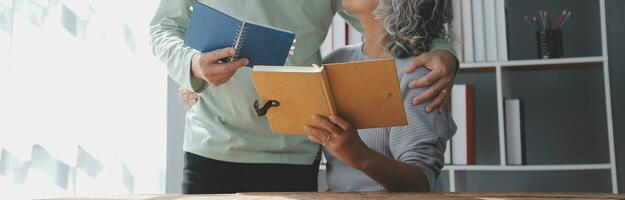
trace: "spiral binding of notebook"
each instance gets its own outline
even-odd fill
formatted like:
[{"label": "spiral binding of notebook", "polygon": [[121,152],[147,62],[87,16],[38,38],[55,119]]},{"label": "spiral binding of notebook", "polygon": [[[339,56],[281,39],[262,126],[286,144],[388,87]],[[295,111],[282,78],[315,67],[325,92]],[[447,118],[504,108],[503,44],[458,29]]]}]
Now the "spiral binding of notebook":
[{"label": "spiral binding of notebook", "polygon": [[232,62],[238,59],[239,58],[239,54],[243,45],[244,45],[246,32],[247,32],[246,23],[247,22],[243,21],[237,30],[235,40],[233,41],[233,45],[232,45],[235,50],[235,54],[230,58],[230,62]]}]

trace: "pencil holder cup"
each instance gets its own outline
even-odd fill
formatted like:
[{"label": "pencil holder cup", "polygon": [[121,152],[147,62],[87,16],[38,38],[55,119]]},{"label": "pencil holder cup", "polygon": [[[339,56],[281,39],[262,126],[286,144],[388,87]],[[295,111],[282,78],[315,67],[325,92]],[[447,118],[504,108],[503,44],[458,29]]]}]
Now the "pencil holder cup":
[{"label": "pencil holder cup", "polygon": [[555,30],[550,30],[540,31],[536,32],[538,52],[538,59],[558,58],[562,57],[563,53],[562,31],[557,29]]}]

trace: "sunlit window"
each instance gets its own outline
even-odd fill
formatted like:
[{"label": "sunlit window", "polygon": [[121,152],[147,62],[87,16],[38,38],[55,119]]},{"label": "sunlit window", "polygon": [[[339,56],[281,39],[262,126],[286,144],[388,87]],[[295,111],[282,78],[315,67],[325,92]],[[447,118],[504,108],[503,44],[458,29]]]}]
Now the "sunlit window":
[{"label": "sunlit window", "polygon": [[6,194],[14,199],[23,199],[90,194],[164,193],[164,168],[166,160],[166,92],[167,77],[163,66],[152,55],[148,46],[149,36],[149,22],[159,1],[145,0],[123,1],[117,0],[0,0],[0,187],[2,200]]}]

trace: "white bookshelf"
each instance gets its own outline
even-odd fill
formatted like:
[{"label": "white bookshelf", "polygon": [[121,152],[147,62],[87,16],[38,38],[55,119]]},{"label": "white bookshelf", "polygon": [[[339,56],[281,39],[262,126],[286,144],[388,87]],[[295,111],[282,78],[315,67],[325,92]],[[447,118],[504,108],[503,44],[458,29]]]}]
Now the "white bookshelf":
[{"label": "white bookshelf", "polygon": [[[443,170],[449,172],[449,188],[450,192],[456,192],[459,172],[478,171],[570,171],[601,170],[610,172],[611,189],[613,193],[618,193],[617,167],[616,164],[613,123],[608,56],[605,0],[596,0],[599,2],[602,43],[602,56],[548,59],[537,59],[504,61],[477,63],[461,63],[461,72],[466,70],[469,74],[473,70],[484,70],[493,71],[496,77],[497,99],[499,164],[489,165],[446,165]],[[578,67],[598,67],[602,69],[603,73],[603,80],[605,99],[607,135],[609,155],[609,162],[602,163],[565,164],[543,165],[506,165],[506,153],[504,109],[504,97],[508,96],[509,88],[506,77],[507,70],[528,70],[558,68],[576,68]],[[514,48],[512,45],[507,48]],[[604,137],[604,134],[597,137]]]},{"label": "white bookshelf", "polygon": [[[495,164],[485,165],[446,165],[442,170],[449,173],[449,188],[450,192],[456,192],[459,173],[470,172],[523,172],[532,171],[536,172],[541,171],[609,171],[613,194],[618,192],[617,170],[615,153],[610,84],[607,41],[605,0],[595,0],[599,2],[602,43],[601,56],[576,57],[570,58],[540,59],[512,60],[483,62],[461,63],[461,73],[476,71],[486,71],[491,72],[496,76],[497,104],[497,113],[499,158],[499,162]],[[603,82],[605,90],[605,99],[607,135],[609,155],[609,162],[601,163],[561,164],[539,165],[506,165],[506,159],[504,105],[504,97],[508,96],[509,88],[506,74],[511,70],[521,70],[562,69],[586,68],[587,67],[600,68],[603,72]],[[361,36],[353,36],[353,31],[348,31],[344,30],[345,21],[337,17],[324,44],[326,48],[324,55],[328,53],[332,50],[344,46],[346,42],[350,44],[360,41],[351,39]],[[344,41],[345,34],[350,35],[350,41]],[[326,166],[322,163],[319,170],[325,170]],[[604,134],[597,136],[604,138]],[[514,48],[514,46],[508,46],[508,48]]]}]

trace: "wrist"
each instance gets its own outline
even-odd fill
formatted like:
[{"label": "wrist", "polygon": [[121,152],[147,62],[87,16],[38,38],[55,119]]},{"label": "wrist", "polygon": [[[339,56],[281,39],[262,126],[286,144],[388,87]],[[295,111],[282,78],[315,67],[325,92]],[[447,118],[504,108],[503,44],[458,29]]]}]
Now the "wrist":
[{"label": "wrist", "polygon": [[373,150],[367,147],[366,147],[361,150],[360,151],[359,156],[357,156],[356,162],[355,162],[353,167],[358,170],[363,171],[365,171],[369,169],[374,164],[372,163],[376,163],[377,157],[379,154]]},{"label": "wrist", "polygon": [[433,51],[440,55],[447,67],[450,71],[455,72],[454,74],[456,74],[459,70],[459,65],[460,65],[459,61],[453,53],[448,50],[444,49],[438,49]]},{"label": "wrist", "polygon": [[200,65],[199,61],[200,55],[200,53],[194,53],[191,58],[191,63],[190,61],[191,67],[191,75],[197,79],[202,80],[203,80],[203,76],[202,76],[200,71],[199,69]]}]

